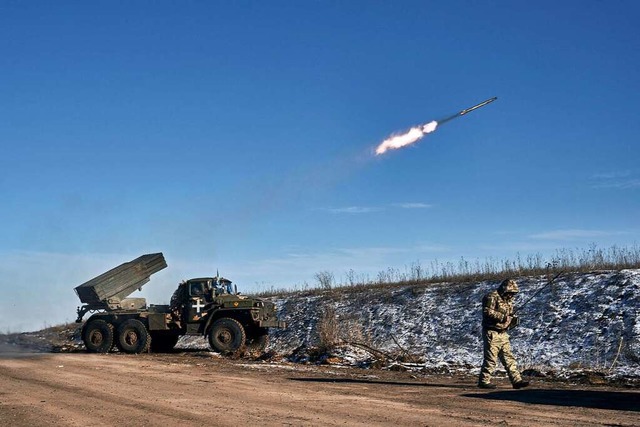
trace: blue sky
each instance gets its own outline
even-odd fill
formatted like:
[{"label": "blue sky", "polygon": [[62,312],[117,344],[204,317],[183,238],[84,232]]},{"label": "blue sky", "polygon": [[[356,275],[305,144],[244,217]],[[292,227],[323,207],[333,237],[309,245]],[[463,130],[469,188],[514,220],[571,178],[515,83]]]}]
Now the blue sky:
[{"label": "blue sky", "polygon": [[[173,2],[4,2],[0,3],[0,185],[3,202],[0,211],[0,329],[26,329],[73,319],[77,301],[72,288],[107,269],[145,253],[163,251],[169,264],[143,291],[151,302],[165,303],[179,279],[222,272],[247,292],[314,283],[315,272],[332,271],[339,280],[349,269],[375,277],[377,271],[439,260],[506,258],[537,253],[552,255],[556,249],[635,244],[639,241],[640,165],[638,106],[640,102],[640,4],[634,1],[492,2],[369,1]],[[440,119],[496,95],[498,101],[442,126],[412,146],[374,157],[373,149],[388,136],[418,124]],[[36,319],[14,320],[26,305],[37,309]]]}]

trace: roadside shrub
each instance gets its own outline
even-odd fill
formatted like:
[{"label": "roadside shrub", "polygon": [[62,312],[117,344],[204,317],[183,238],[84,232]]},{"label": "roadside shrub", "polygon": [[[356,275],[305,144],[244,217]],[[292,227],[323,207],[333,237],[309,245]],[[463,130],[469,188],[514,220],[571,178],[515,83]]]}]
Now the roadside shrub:
[{"label": "roadside shrub", "polygon": [[321,314],[317,326],[319,342],[318,346],[321,351],[329,351],[335,348],[335,347],[339,342],[339,330],[338,321],[334,307],[331,305],[327,305],[321,309]]}]

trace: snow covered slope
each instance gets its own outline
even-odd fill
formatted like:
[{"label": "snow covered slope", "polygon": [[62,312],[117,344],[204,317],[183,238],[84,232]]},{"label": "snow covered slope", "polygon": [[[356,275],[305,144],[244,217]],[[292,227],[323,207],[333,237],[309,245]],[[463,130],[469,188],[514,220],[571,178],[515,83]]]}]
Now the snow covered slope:
[{"label": "snow covered slope", "polygon": [[[481,302],[483,295],[498,287],[498,282],[457,283],[371,289],[353,288],[328,290],[314,296],[289,296],[278,300],[279,314],[289,325],[286,330],[272,330],[271,347],[280,354],[319,344],[319,322],[328,316],[337,320],[338,336],[344,341],[365,343],[378,350],[397,353],[400,349],[423,358],[427,367],[447,366],[474,370],[481,364]],[[529,302],[521,311],[521,325],[510,333],[513,350],[522,369],[533,368],[541,371],[586,368],[597,369],[616,375],[640,375],[640,270],[621,270],[563,275]],[[546,277],[517,277],[521,292],[516,300],[516,308],[546,284]]]}]

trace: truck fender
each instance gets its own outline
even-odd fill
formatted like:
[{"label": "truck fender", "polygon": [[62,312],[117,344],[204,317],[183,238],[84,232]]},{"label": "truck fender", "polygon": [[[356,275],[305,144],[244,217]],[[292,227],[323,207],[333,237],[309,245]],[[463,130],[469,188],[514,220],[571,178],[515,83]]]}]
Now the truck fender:
[{"label": "truck fender", "polygon": [[218,309],[211,313],[205,324],[205,326],[202,332],[204,336],[208,335],[212,325],[217,319],[224,317],[228,317],[240,321],[237,315],[233,314],[235,310],[229,309]]}]

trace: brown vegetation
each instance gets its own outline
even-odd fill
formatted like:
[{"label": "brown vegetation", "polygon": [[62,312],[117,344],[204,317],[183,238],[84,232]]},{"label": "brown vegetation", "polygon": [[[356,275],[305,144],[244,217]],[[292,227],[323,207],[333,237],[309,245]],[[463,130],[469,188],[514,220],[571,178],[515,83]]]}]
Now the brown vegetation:
[{"label": "brown vegetation", "polygon": [[316,273],[315,278],[317,282],[313,287],[305,283],[302,287],[297,285],[290,288],[278,288],[272,287],[257,294],[264,297],[299,293],[315,294],[339,288],[367,288],[414,285],[425,285],[444,282],[454,282],[458,283],[500,280],[506,277],[553,275],[559,272],[588,272],[596,270],[615,270],[640,268],[640,246],[613,246],[606,249],[599,248],[594,244],[587,249],[558,249],[550,259],[546,259],[539,253],[523,257],[518,253],[513,260],[505,259],[488,258],[483,261],[478,260],[469,261],[462,257],[456,262],[440,262],[436,259],[430,262],[429,266],[424,266],[418,261],[412,263],[403,270],[394,268],[383,269],[373,278],[366,274],[359,275],[352,269],[346,272],[343,281],[337,282],[333,273],[326,270]]}]

